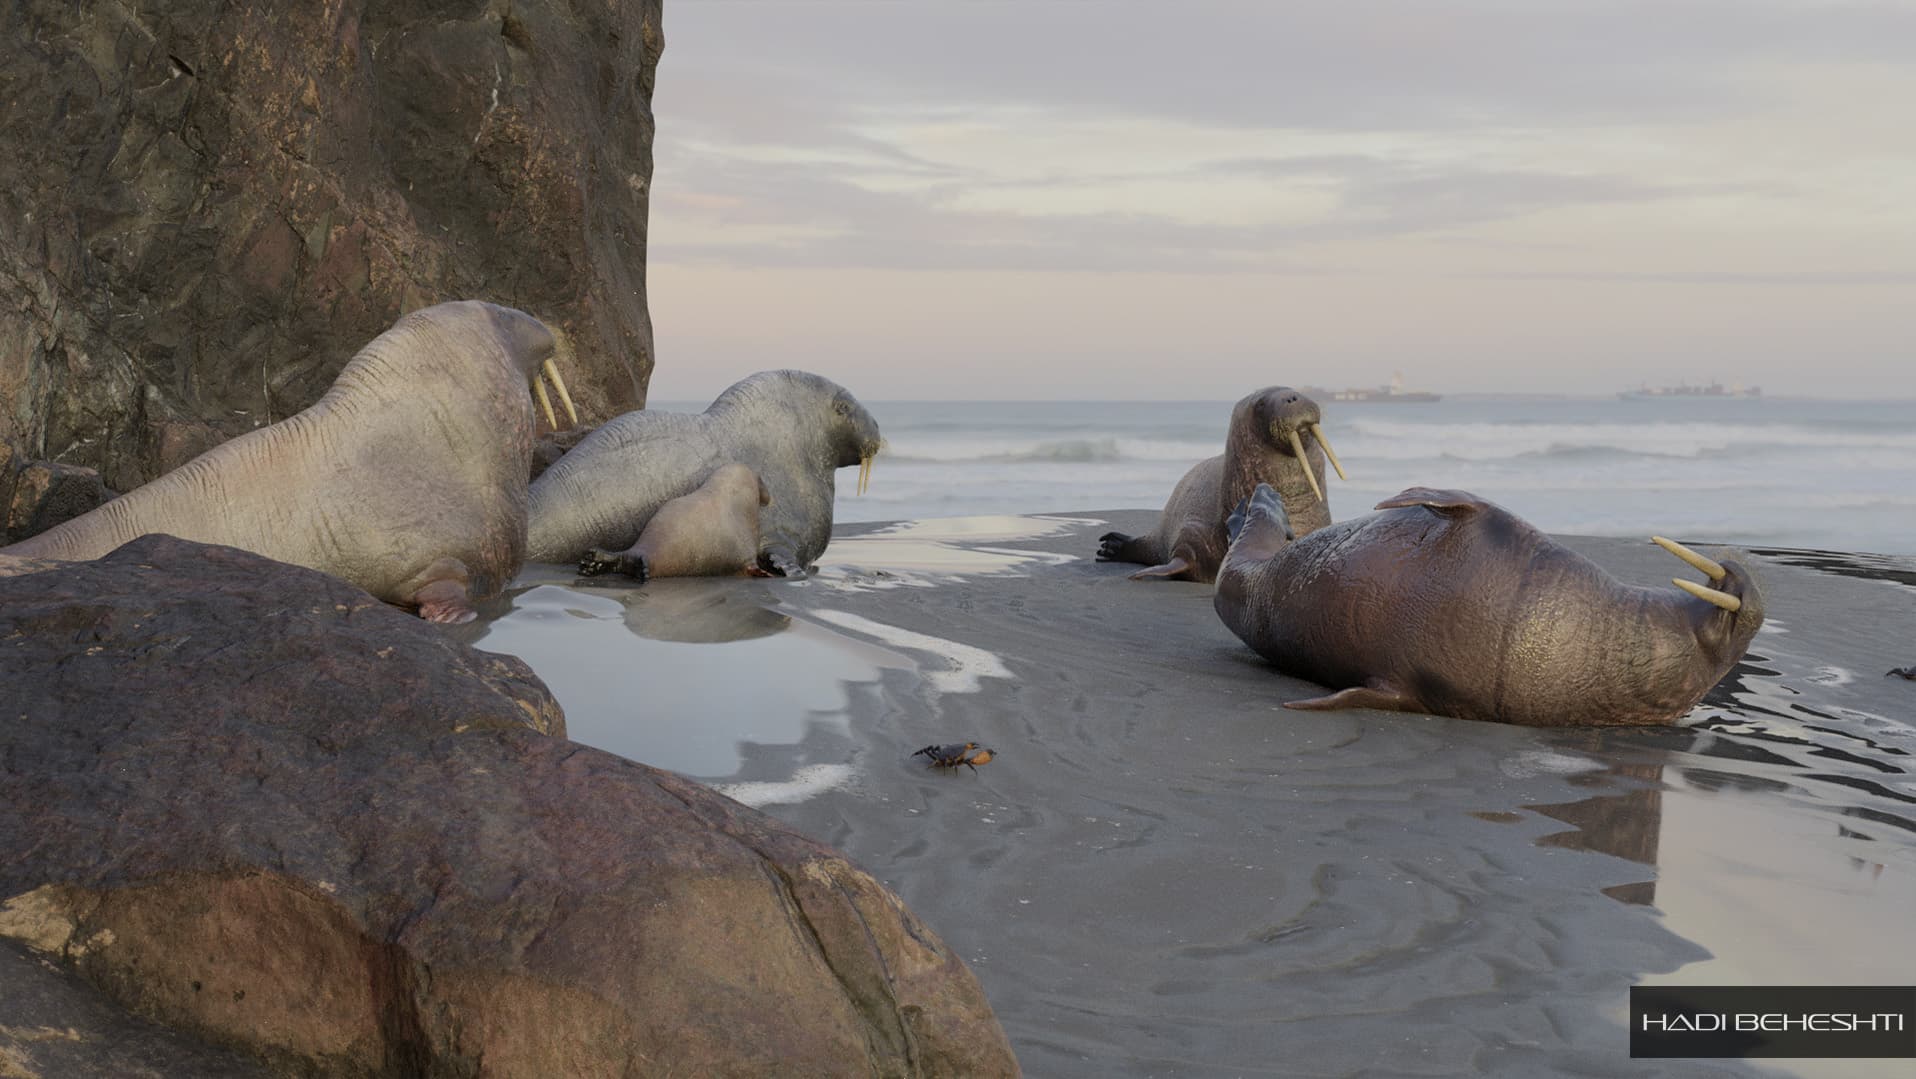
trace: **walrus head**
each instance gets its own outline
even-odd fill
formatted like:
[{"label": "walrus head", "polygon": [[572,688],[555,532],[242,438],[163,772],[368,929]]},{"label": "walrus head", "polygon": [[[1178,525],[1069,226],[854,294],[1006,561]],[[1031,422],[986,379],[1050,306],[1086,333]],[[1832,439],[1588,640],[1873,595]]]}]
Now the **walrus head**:
[{"label": "walrus head", "polygon": [[1708,655],[1733,659],[1741,656],[1763,622],[1764,606],[1762,594],[1749,570],[1736,560],[1727,558],[1719,562],[1665,537],[1653,536],[1652,541],[1706,576],[1709,582],[1703,585],[1684,578],[1672,578],[1672,584],[1700,602],[1686,604],[1693,630],[1700,648]]},{"label": "walrus head", "polygon": [[735,422],[764,423],[763,412],[775,411],[789,420],[794,430],[805,432],[803,454],[810,459],[822,452],[832,469],[860,465],[857,492],[862,494],[868,484],[872,462],[883,445],[877,422],[849,391],[829,379],[803,370],[787,369],[756,373],[723,391],[707,412],[736,417]]},{"label": "walrus head", "polygon": [[[469,300],[444,303],[411,312],[399,320],[387,334],[367,348],[376,354],[389,334],[396,340],[432,339],[439,351],[472,358],[481,354],[473,347],[482,339],[496,344],[500,357],[516,371],[542,409],[550,427],[559,430],[541,375],[551,380],[574,426],[579,419],[554,357],[560,342],[555,332],[538,319],[517,309],[480,301]],[[409,377],[417,378],[417,365],[409,369]]]},{"label": "walrus head", "polygon": [[[1327,502],[1310,455],[1313,448],[1321,452],[1323,459],[1342,478],[1346,476],[1321,428],[1321,409],[1313,399],[1288,386],[1273,386],[1256,392],[1239,401],[1234,408],[1227,439],[1226,456],[1234,460],[1248,461],[1272,455],[1295,459],[1307,487],[1319,503]],[[1246,478],[1227,484],[1227,507],[1250,494],[1256,481]]]},{"label": "walrus head", "polygon": [[855,493],[862,495],[868,487],[873,461],[883,445],[877,422],[847,390],[840,389],[834,396],[832,403],[835,442],[838,448],[837,467],[845,467],[855,464],[861,467]]}]

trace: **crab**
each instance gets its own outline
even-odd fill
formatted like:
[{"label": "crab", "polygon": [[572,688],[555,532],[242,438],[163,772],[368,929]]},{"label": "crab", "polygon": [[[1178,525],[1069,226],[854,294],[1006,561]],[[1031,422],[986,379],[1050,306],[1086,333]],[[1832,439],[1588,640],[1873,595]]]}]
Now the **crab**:
[{"label": "crab", "polygon": [[912,756],[926,756],[933,768],[955,768],[962,765],[976,771],[976,765],[988,763],[994,758],[995,751],[972,742],[939,745],[929,745],[914,752]]}]

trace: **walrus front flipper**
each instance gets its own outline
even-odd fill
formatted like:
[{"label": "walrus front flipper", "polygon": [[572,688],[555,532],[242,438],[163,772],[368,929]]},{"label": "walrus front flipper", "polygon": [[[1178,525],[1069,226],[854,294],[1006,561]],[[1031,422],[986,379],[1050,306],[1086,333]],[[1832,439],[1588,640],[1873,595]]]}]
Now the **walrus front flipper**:
[{"label": "walrus front flipper", "polygon": [[1162,579],[1189,579],[1194,567],[1184,556],[1176,556],[1165,563],[1148,567],[1130,574],[1128,579],[1135,580]]},{"label": "walrus front flipper", "polygon": [[1142,547],[1148,537],[1136,537],[1120,532],[1112,531],[1101,535],[1095,560],[1099,562],[1129,562],[1149,565],[1157,561],[1157,557]]},{"label": "walrus front flipper", "polygon": [[1226,522],[1229,544],[1225,561],[1247,566],[1269,560],[1297,537],[1280,497],[1270,485],[1260,483],[1249,496],[1240,501]]},{"label": "walrus front flipper", "polygon": [[1326,696],[1285,702],[1284,707],[1297,710],[1338,710],[1354,708],[1367,708],[1389,711],[1420,712],[1429,711],[1414,696],[1392,688],[1375,688],[1368,686],[1348,688]]},{"label": "walrus front flipper", "polygon": [[792,579],[802,579],[808,576],[807,568],[800,563],[795,553],[790,548],[779,546],[768,548],[761,553],[758,560],[760,565],[769,570],[771,574]]},{"label": "walrus front flipper", "polygon": [[1378,510],[1416,506],[1422,506],[1442,515],[1451,516],[1461,516],[1493,508],[1491,504],[1469,493],[1455,490],[1413,487],[1377,504],[1374,508]]}]

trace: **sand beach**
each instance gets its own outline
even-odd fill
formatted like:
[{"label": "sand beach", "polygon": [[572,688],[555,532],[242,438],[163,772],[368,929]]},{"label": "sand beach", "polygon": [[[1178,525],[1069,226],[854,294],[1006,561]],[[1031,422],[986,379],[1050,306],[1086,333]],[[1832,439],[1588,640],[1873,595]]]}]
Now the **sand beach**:
[{"label": "sand beach", "polygon": [[[1743,663],[1676,729],[1551,732],[1383,712],[1297,713],[1279,705],[1313,689],[1275,673],[1218,623],[1206,585],[1134,582],[1086,557],[1104,528],[1141,529],[1152,513],[1122,511],[841,526],[813,579],[668,581],[633,587],[577,579],[563,566],[531,566],[466,639],[527,658],[566,708],[572,738],[697,777],[850,854],[936,927],[979,976],[1028,1073],[1047,1076],[1410,1075],[1639,1075],[1652,1071],[1629,1058],[1623,1017],[1631,984],[1896,984],[1908,980],[1907,912],[1916,902],[1915,690],[1883,672],[1907,662],[1916,631],[1916,560],[1767,548],[1751,551],[1772,614]],[[1657,1061],[1657,1075],[1872,1075],[1871,1061]],[[1670,558],[1647,542],[1576,537],[1566,541],[1626,581],[1654,584],[1670,577]],[[913,750],[956,740],[988,744],[998,757],[978,771],[929,769]]]}]

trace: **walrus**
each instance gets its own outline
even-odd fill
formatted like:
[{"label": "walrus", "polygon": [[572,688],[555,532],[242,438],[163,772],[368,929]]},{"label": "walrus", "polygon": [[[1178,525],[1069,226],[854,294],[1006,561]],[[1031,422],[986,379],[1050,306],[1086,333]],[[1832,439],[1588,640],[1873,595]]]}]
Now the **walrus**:
[{"label": "walrus", "polygon": [[1674,578],[1678,592],[1628,586],[1509,512],[1466,492],[1412,488],[1378,504],[1380,512],[1293,538],[1277,495],[1262,485],[1230,522],[1232,541],[1217,580],[1214,607],[1228,628],[1283,672],[1337,690],[1324,696],[1285,703],[1294,709],[1378,708],[1533,726],[1612,726],[1669,724],[1694,706],[1740,659],[1763,619],[1762,595],[1749,571],[1733,560],[1719,563],[1659,536],[1655,541],[1711,578],[1711,586]]},{"label": "walrus", "polygon": [[799,575],[823,552],[831,535],[836,468],[860,465],[858,490],[862,493],[881,442],[877,423],[846,389],[827,379],[801,370],[756,373],[724,390],[703,413],[689,414],[644,410],[626,413],[598,428],[546,470],[530,487],[529,561],[577,564],[594,549],[619,551],[631,548],[655,513],[669,501],[698,489],[722,464],[739,463],[755,472],[772,497],[760,515],[759,563],[786,577]]},{"label": "walrus", "polygon": [[664,577],[771,575],[758,564],[760,508],[771,503],[770,492],[752,469],[735,463],[719,467],[696,491],[668,501],[649,520],[636,542],[625,551],[590,550],[580,561],[579,572],[587,577],[615,571],[642,580]]},{"label": "walrus", "polygon": [[414,608],[430,622],[455,623],[473,619],[472,600],[498,592],[520,567],[525,547],[528,472],[534,425],[533,397],[527,390],[544,370],[577,420],[551,355],[556,341],[547,326],[524,312],[474,300],[435,305],[406,315],[354,355],[319,402],[284,420],[241,435],[103,506],[0,552],[21,558],[71,561],[94,559],[143,534],[164,533],[199,542],[231,546],[342,577],[385,601]]},{"label": "walrus", "polygon": [[[1130,574],[1131,579],[1174,579],[1208,583],[1214,580],[1228,543],[1225,523],[1233,511],[1261,482],[1277,489],[1297,535],[1307,534],[1331,523],[1324,491],[1326,457],[1341,478],[1347,478],[1322,431],[1320,407],[1308,397],[1288,387],[1276,386],[1258,391],[1240,400],[1233,409],[1223,454],[1195,464],[1174,488],[1153,534],[1136,536],[1112,531],[1101,536],[1096,561],[1140,563],[1148,567]],[[1299,436],[1306,432],[1312,436],[1312,445]]]},{"label": "walrus", "polygon": [[1916,663],[1910,666],[1902,668],[1894,668],[1887,672],[1885,676],[1894,676],[1901,677],[1907,680],[1916,681]]}]

